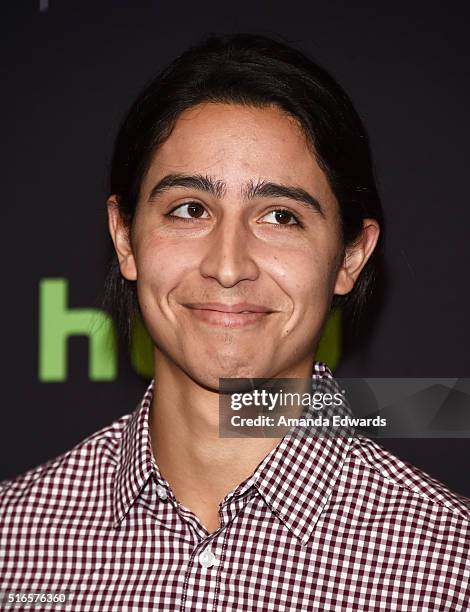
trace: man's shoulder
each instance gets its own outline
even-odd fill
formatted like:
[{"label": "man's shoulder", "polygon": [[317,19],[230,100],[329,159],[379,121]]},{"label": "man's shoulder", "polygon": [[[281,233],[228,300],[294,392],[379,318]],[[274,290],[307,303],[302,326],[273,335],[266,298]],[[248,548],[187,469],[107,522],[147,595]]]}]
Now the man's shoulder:
[{"label": "man's shoulder", "polygon": [[376,484],[371,486],[378,494],[393,499],[394,503],[401,499],[401,508],[404,513],[429,513],[427,517],[433,517],[437,520],[451,520],[455,525],[459,525],[465,530],[470,530],[470,499],[449,489],[446,485],[412,464],[402,460],[370,438],[358,437],[354,441],[351,447],[347,462],[351,466],[360,466],[368,472],[368,478]]},{"label": "man's shoulder", "polygon": [[69,450],[11,479],[0,481],[0,510],[7,507],[12,508],[34,498],[35,503],[47,500],[53,503],[54,498],[60,497],[66,490],[77,489],[101,475],[114,471],[118,458],[119,443],[126,424],[133,413],[129,413],[118,418],[110,424],[91,434]]}]

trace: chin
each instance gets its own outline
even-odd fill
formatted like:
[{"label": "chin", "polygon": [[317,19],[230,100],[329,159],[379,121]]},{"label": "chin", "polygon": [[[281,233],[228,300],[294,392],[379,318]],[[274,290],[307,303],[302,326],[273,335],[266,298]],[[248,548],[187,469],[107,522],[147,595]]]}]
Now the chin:
[{"label": "chin", "polygon": [[196,373],[198,367],[195,372],[193,378],[199,382],[203,386],[215,390],[219,390],[219,379],[224,378],[263,378],[270,377],[258,367],[251,365],[245,363],[245,364],[218,366],[208,369],[203,372]]}]

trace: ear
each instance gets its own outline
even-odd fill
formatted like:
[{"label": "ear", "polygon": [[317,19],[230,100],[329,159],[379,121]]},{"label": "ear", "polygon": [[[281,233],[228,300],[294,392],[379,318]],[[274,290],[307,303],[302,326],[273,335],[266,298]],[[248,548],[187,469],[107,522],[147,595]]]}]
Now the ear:
[{"label": "ear", "polygon": [[121,273],[126,280],[137,280],[137,271],[134,256],[131,245],[128,228],[125,224],[120,213],[116,195],[112,195],[107,199],[108,219],[108,225],[110,234],[113,241],[118,260]]},{"label": "ear", "polygon": [[349,293],[352,289],[360,273],[364,267],[372,253],[377,243],[380,231],[379,224],[373,219],[363,219],[363,228],[357,240],[352,244],[346,247],[343,262],[337,274],[334,293],[340,295]]}]

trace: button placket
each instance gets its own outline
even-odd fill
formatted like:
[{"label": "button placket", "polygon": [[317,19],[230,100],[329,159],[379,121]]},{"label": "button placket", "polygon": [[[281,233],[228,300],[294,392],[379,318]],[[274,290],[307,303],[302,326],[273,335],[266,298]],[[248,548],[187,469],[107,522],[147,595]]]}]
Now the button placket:
[{"label": "button placket", "polygon": [[216,612],[220,579],[220,574],[223,569],[223,563],[227,534],[227,530],[223,528],[219,531],[214,532],[204,539],[194,548],[184,581],[181,612],[189,612],[195,609],[203,609],[196,606],[204,595],[204,610]]}]

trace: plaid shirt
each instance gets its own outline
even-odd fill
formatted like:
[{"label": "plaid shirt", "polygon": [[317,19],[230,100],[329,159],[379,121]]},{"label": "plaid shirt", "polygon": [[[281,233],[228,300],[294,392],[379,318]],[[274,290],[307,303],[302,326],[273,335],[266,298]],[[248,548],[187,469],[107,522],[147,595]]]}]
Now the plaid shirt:
[{"label": "plaid shirt", "polygon": [[[285,436],[247,479],[226,495],[220,504],[221,528],[210,534],[196,516],[176,499],[169,484],[162,476],[153,458],[148,421],[154,386],[153,380],[135,411],[94,434],[67,453],[8,482],[1,483],[0,508],[0,591],[11,593],[69,593],[69,600],[61,609],[84,611],[158,610],[273,611],[337,610],[352,611],[469,611],[470,537],[468,500],[453,493],[425,473],[403,462],[366,437],[314,438]],[[326,365],[316,361],[313,376],[334,380]],[[1,609],[11,609],[4,602]]]}]

